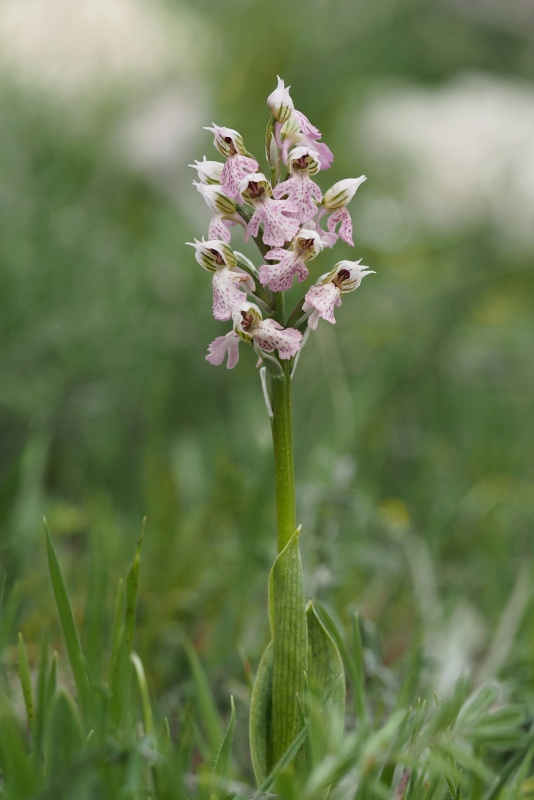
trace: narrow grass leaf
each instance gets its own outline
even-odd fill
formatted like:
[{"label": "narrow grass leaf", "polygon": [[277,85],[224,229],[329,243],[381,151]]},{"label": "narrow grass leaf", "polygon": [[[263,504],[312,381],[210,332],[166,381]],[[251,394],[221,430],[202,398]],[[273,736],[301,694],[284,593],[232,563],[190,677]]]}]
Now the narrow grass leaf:
[{"label": "narrow grass leaf", "polygon": [[141,660],[135,652],[131,652],[130,659],[133,664],[137,680],[141,698],[144,730],[148,737],[154,733],[154,728],[151,704],[144,668]]},{"label": "narrow grass leaf", "polygon": [[190,641],[184,636],[183,643],[190,665],[195,685],[196,693],[196,698],[203,726],[209,742],[213,750],[216,751],[223,737],[223,730],[221,725],[217,708],[209,683],[199,657]]},{"label": "narrow grass leaf", "polygon": [[79,635],[64,579],[54,546],[47,526],[45,521],[47,550],[49,569],[53,591],[69,659],[78,695],[79,701],[85,716],[89,708],[89,680],[87,672],[85,659],[82,650]]},{"label": "narrow grass leaf", "polygon": [[22,633],[18,633],[18,652],[19,674],[29,727],[32,732],[32,736],[35,742],[35,711],[33,693],[28,657]]},{"label": "narrow grass leaf", "polygon": [[0,706],[2,710],[0,717],[0,770],[3,776],[1,795],[10,798],[14,800],[23,800],[32,796],[35,786],[35,772],[33,759],[27,756],[26,748],[17,723],[9,708],[9,703],[5,697],[0,697]]},{"label": "narrow grass leaf", "polygon": [[[214,764],[212,774],[214,779],[224,780],[228,775],[232,747],[236,722],[235,706],[233,696],[230,697],[231,708],[231,713],[227,728]],[[219,795],[218,790],[213,790],[213,795],[218,798]]]}]

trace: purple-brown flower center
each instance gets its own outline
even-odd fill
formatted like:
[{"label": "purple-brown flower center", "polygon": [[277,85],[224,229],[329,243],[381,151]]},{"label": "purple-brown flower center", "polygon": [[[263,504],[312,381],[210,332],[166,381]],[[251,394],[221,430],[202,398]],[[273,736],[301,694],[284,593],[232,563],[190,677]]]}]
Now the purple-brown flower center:
[{"label": "purple-brown flower center", "polygon": [[332,281],[337,288],[341,289],[343,282],[350,278],[350,272],[346,269],[341,269],[332,279]]},{"label": "purple-brown flower center", "polygon": [[215,263],[219,266],[225,266],[226,264],[221,254],[216,250],[212,248],[208,251],[213,255]]},{"label": "purple-brown flower center", "polygon": [[251,199],[257,199],[265,194],[265,189],[260,183],[251,180],[248,184],[248,194]]},{"label": "purple-brown flower center", "polygon": [[228,137],[223,137],[224,142],[229,146],[230,152],[230,156],[236,155],[237,151],[235,147],[233,139],[231,137],[227,136]]}]

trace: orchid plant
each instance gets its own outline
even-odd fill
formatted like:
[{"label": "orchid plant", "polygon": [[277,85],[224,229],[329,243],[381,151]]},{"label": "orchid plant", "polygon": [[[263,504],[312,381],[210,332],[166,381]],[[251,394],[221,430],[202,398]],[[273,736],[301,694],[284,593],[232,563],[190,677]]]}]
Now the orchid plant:
[{"label": "orchid plant", "polygon": [[[317,128],[297,109],[281,78],[267,101],[271,116],[266,133],[266,155],[271,179],[262,171],[258,160],[246,150],[243,138],[236,130],[214,124],[206,129],[214,135],[214,146],[225,161],[198,160],[192,165],[198,177],[194,184],[213,213],[205,238],[189,243],[194,249],[196,261],[213,276],[213,317],[233,323],[231,329],[210,343],[206,360],[215,366],[225,362],[230,370],[238,363],[241,341],[254,347],[267,409],[271,420],[274,451],[278,553],[269,581],[269,608],[271,640],[260,662],[252,695],[250,721],[250,741],[253,764],[259,786],[284,756],[295,770],[306,770],[305,726],[311,698],[315,697],[329,735],[326,748],[335,747],[343,731],[345,696],[343,665],[337,647],[312,602],[305,602],[296,513],[291,421],[291,385],[298,358],[310,332],[316,329],[320,319],[335,324],[334,310],[341,305],[343,295],[354,291],[372,270],[357,261],[341,260],[316,279],[290,313],[286,312],[285,294],[296,280],[303,283],[310,275],[309,265],[323,250],[332,248],[339,238],[353,247],[351,218],[347,207],[366,176],[338,181],[323,194],[316,178],[331,166],[334,157]],[[245,243],[253,238],[262,260],[258,266],[231,245],[237,225],[243,229]]]}]

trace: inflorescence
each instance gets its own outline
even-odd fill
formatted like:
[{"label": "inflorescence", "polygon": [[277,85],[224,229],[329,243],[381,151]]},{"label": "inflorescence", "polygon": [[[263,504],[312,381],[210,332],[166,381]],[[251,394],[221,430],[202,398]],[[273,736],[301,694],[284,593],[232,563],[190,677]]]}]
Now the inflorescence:
[{"label": "inflorescence", "polygon": [[[289,290],[296,275],[300,283],[310,275],[307,264],[326,248],[332,248],[339,238],[353,247],[352,223],[347,206],[366,176],[338,181],[323,194],[314,177],[331,166],[334,154],[321,140],[322,134],[294,105],[284,81],[278,78],[278,86],[267,99],[272,118],[267,128],[266,149],[271,176],[270,182],[261,170],[257,159],[247,152],[241,135],[235,130],[214,124],[206,129],[213,133],[215,146],[226,162],[202,160],[190,166],[197,170],[199,180],[193,182],[214,214],[209,225],[207,239],[193,241],[196,261],[213,275],[213,313],[217,320],[233,320],[233,329],[211,342],[206,358],[211,364],[220,365],[227,356],[227,368],[233,368],[239,359],[238,346],[241,340],[252,344],[262,363],[276,364],[275,357],[268,355],[277,351],[279,359],[291,359],[299,354],[309,330],[315,330],[320,318],[335,324],[334,308],[341,305],[341,296],[358,288],[363,278],[373,272],[358,261],[341,260],[328,272],[319,277],[290,316],[294,327],[286,327],[274,317],[276,303],[273,294]],[[250,260],[230,246],[232,231],[237,224],[244,229],[244,241],[254,238],[265,262],[257,269]],[[287,172],[281,180],[282,164]],[[326,231],[320,224],[326,217]],[[248,294],[254,302],[247,301]]]}]

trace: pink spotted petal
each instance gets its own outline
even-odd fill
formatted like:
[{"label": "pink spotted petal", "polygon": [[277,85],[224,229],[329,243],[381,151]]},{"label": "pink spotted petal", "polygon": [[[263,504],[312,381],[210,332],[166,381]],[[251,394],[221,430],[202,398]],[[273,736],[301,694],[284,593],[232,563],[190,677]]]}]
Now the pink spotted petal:
[{"label": "pink spotted petal", "polygon": [[334,158],[334,155],[330,149],[325,143],[319,142],[313,142],[313,149],[315,149],[319,156],[320,164],[320,171],[330,168]]},{"label": "pink spotted petal", "polygon": [[229,228],[233,223],[222,219],[219,215],[215,215],[210,222],[208,230],[208,240],[212,241],[215,240],[220,240],[226,243],[229,243],[231,239],[231,234]]},{"label": "pink spotted petal", "polygon": [[335,232],[337,224],[340,223],[339,234],[340,238],[348,244],[352,246],[354,245],[352,237],[352,223],[350,215],[348,211],[345,207],[343,207],[333,212],[330,216],[327,223],[328,230],[331,232]]},{"label": "pink spotted petal", "polygon": [[317,206],[314,199],[320,202],[322,199],[322,194],[318,185],[313,182],[309,176],[305,175],[296,175],[277,185],[273,190],[273,194],[275,198],[280,199],[285,195],[295,208],[296,215],[300,222],[304,224],[314,217],[317,212]]},{"label": "pink spotted petal", "polygon": [[213,313],[216,320],[227,320],[231,318],[233,310],[243,302],[245,298],[241,286],[246,290],[245,284],[248,283],[248,275],[242,271],[235,270],[227,268],[217,269],[213,274]]},{"label": "pink spotted petal", "polygon": [[266,285],[273,291],[285,291],[291,287],[294,275],[297,275],[300,283],[308,277],[309,272],[302,259],[298,258],[293,251],[277,248],[267,252],[266,258],[271,259],[278,259],[280,263],[273,265],[269,264],[265,264],[260,267],[259,274],[259,278],[262,285]]},{"label": "pink spotted petal", "polygon": [[[310,288],[305,296],[305,301],[302,308],[304,312],[315,309],[323,319],[333,324],[336,322],[334,315],[334,311],[335,307],[341,305],[340,290],[331,282],[321,285],[315,285]],[[317,320],[317,315],[315,315],[315,323]],[[310,327],[314,327],[310,322]]]},{"label": "pink spotted petal", "polygon": [[231,331],[224,336],[217,337],[209,346],[206,360],[213,365],[221,365],[227,355],[227,368],[230,369],[234,368],[238,361],[239,357],[238,345],[241,340],[239,336],[233,331]]},{"label": "pink spotted petal", "polygon": [[279,323],[272,319],[267,319],[259,323],[254,332],[254,339],[261,349],[270,352],[277,350],[281,359],[288,359],[296,355],[300,348],[302,340],[302,334],[297,330],[292,328],[284,329]]},{"label": "pink spotted petal", "polygon": [[281,247],[286,243],[292,240],[300,228],[299,219],[284,214],[294,212],[294,204],[284,200],[273,200],[268,197],[257,205],[254,213],[248,224],[248,232],[253,237],[257,235],[260,222],[264,224],[263,242],[273,247]]},{"label": "pink spotted petal", "polygon": [[228,158],[223,168],[221,175],[221,187],[224,194],[233,199],[239,198],[239,183],[246,175],[254,173],[259,170],[259,164],[253,159],[242,155],[236,154]]},{"label": "pink spotted petal", "polygon": [[308,135],[314,142],[320,139],[322,135],[318,128],[312,124],[306,116],[301,112],[295,109],[292,113],[292,115],[298,122],[300,131],[304,134]]}]

